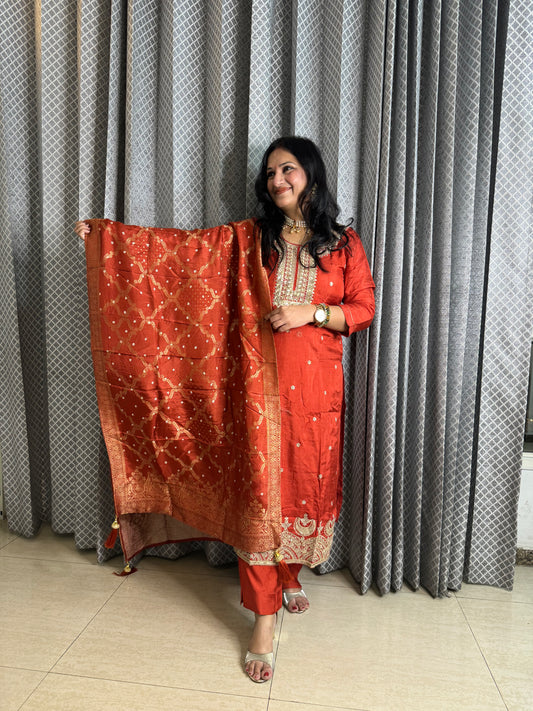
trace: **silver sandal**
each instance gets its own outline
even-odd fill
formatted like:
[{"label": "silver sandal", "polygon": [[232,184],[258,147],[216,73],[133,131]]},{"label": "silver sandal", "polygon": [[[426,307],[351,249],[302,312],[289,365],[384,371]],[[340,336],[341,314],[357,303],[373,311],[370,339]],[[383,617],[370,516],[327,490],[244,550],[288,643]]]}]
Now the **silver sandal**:
[{"label": "silver sandal", "polygon": [[295,592],[289,592],[283,591],[282,595],[284,607],[292,614],[301,614],[307,611],[309,608],[302,610],[293,610],[289,608],[289,603],[294,599],[298,597],[302,597],[308,600],[308,599],[302,587],[299,591]]},{"label": "silver sandal", "polygon": [[[263,683],[271,681],[273,675],[274,665],[274,653],[272,652],[267,653],[263,654],[257,654],[247,651],[244,662],[244,666],[245,672],[250,680],[256,683]],[[260,661],[270,666],[272,672],[269,678],[265,678],[255,679],[247,672],[246,667],[248,663],[253,661]]]}]

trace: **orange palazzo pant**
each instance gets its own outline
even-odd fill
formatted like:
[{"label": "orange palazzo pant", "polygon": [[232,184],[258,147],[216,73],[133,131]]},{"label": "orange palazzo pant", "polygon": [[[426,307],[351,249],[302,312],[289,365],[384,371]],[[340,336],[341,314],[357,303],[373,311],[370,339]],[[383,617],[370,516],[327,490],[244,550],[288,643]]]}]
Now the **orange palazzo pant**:
[{"label": "orange palazzo pant", "polygon": [[287,589],[301,589],[298,579],[298,575],[302,567],[301,564],[288,564],[291,580],[282,584],[279,578],[279,571],[278,566],[264,565],[249,565],[239,557],[238,561],[241,590],[241,602],[244,607],[260,615],[267,615],[276,613],[282,607],[282,590]]}]

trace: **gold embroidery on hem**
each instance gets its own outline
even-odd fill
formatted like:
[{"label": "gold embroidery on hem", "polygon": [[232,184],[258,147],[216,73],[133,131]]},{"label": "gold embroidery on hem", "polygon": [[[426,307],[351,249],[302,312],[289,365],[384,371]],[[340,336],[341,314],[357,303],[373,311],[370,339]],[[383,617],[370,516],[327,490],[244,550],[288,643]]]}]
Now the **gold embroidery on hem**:
[{"label": "gold embroidery on hem", "polygon": [[[332,545],[335,521],[331,520],[317,525],[317,521],[310,519],[306,514],[302,517],[297,517],[291,524],[286,516],[284,520],[281,536],[281,546],[277,550],[286,563],[300,563],[312,567],[324,562],[328,559]],[[252,553],[235,548],[236,555],[250,565],[277,565],[275,558],[275,550],[270,550]],[[316,535],[309,535],[310,530],[317,531]],[[301,533],[307,530],[307,535]]]}]

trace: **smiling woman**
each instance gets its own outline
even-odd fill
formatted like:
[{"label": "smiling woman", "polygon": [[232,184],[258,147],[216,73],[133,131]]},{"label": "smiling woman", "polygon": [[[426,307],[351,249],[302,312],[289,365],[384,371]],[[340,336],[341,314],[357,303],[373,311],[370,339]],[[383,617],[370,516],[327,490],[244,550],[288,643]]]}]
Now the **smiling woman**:
[{"label": "smiling woman", "polygon": [[[516,551],[516,525],[532,327],[530,203],[524,196],[533,194],[530,97],[533,54],[531,0],[485,0],[471,13],[469,3],[315,1],[295,3],[233,0],[166,2],[33,2],[1,3],[0,20],[0,435],[5,513],[12,533],[31,538],[46,521],[61,533],[74,533],[78,548],[96,548],[100,564],[120,553],[104,547],[114,517],[107,456],[102,444],[90,357],[82,248],[67,232],[78,217],[99,216],[139,225],[207,227],[256,213],[253,184],[265,147],[279,134],[292,130],[320,139],[335,198],[361,234],[378,288],[378,314],[371,331],[343,341],[345,370],[344,510],[328,561],[314,569],[326,574],[346,565],[364,594],[375,585],[382,595],[407,585],[444,597],[466,582],[511,589]],[[311,269],[332,212],[313,209],[327,195],[313,166],[296,145],[284,145],[306,171],[310,240],[301,246],[304,225],[281,231],[285,218],[263,186],[260,217],[267,290],[276,272],[274,304],[282,304],[296,292],[320,315],[339,305],[323,290],[343,272]],[[270,331],[281,357],[301,366],[297,380],[287,382],[286,405],[316,418],[312,399],[329,365],[299,352],[309,331],[321,343],[336,343],[333,312],[327,325]],[[329,656],[318,635],[299,640],[302,654],[293,660],[293,698],[313,675],[344,672],[345,659]],[[164,558],[179,558],[201,547],[211,565],[235,563],[234,549],[218,542],[177,543],[156,551]],[[310,542],[320,527],[308,510],[314,500],[304,495],[294,505],[295,532]],[[202,680],[220,689],[228,682],[222,665],[211,671],[207,654]],[[324,428],[320,445],[326,457],[334,444]],[[309,444],[295,439],[294,467]],[[302,473],[296,469],[283,472],[288,488]],[[358,649],[366,647],[354,627],[349,633]],[[395,700],[381,698],[379,706],[395,709]],[[213,649],[221,660],[226,649]]]},{"label": "smiling woman", "polygon": [[282,148],[278,148],[271,152],[268,160],[267,173],[267,179],[268,191],[275,205],[289,218],[294,221],[303,221],[303,216],[300,201],[301,196],[307,185],[307,176],[299,161],[288,151]]}]

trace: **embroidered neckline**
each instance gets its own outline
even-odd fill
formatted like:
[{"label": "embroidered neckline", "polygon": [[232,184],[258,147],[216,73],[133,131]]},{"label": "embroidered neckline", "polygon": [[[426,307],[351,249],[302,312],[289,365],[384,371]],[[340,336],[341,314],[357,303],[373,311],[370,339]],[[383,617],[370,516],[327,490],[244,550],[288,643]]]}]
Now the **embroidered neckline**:
[{"label": "embroidered neckline", "polygon": [[302,243],[295,243],[288,240],[284,237],[282,235],[282,238],[286,244],[287,244],[293,247],[297,247],[300,248],[304,246],[308,242]]},{"label": "embroidered neckline", "polygon": [[300,251],[302,246],[287,242],[288,248],[279,260],[277,265],[273,298],[273,303],[276,307],[282,305],[312,303],[317,279],[317,268],[313,265],[311,256],[307,250]]}]

